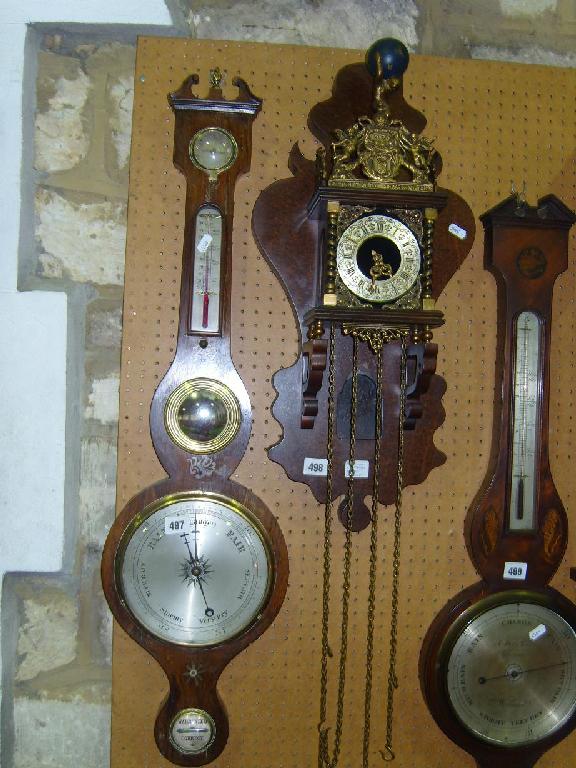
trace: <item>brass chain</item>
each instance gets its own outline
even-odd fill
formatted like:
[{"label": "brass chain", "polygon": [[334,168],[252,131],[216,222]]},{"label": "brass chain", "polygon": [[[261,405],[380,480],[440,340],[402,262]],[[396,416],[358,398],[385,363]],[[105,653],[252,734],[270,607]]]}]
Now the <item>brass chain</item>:
[{"label": "brass chain", "polygon": [[381,345],[376,355],[376,410],[372,496],[371,513],[371,527],[367,629],[366,662],[366,676],[364,710],[363,759],[363,768],[368,768],[369,760],[373,666],[373,647],[377,573],[378,535],[379,480],[380,474],[380,453],[382,434],[382,383],[383,349]]},{"label": "brass chain", "polygon": [[391,761],[396,758],[392,748],[394,693],[398,686],[396,667],[398,615],[401,535],[404,450],[404,419],[406,400],[406,367],[407,349],[406,338],[402,335],[401,342],[400,375],[400,388],[398,434],[397,479],[392,574],[392,585],[389,666],[387,691],[386,742],[384,752],[381,753],[385,761]]},{"label": "brass chain", "polygon": [[330,334],[330,348],[328,406],[328,458],[327,491],[325,514],[322,641],[321,691],[318,768],[336,768],[340,753],[344,711],[344,701],[348,644],[349,605],[350,599],[350,578],[352,547],[352,530],[354,491],[354,467],[355,453],[358,367],[358,340],[353,337],[352,368],[352,385],[350,411],[350,441],[348,481],[345,499],[347,517],[344,550],[340,657],[336,710],[336,722],[332,757],[329,756],[328,743],[329,728],[325,725],[327,708],[327,667],[328,657],[332,655],[328,644],[331,529],[332,506],[333,448],[335,400],[335,377],[334,328],[332,324]]},{"label": "brass chain", "polygon": [[328,658],[332,656],[328,638],[329,626],[331,560],[332,504],[334,438],[335,390],[335,371],[334,324],[330,325],[329,349],[328,405],[327,414],[327,481],[326,492],[323,567],[322,624],[321,647],[321,684],[319,734],[318,767],[322,768],[327,750],[327,729],[325,725],[327,709]]}]

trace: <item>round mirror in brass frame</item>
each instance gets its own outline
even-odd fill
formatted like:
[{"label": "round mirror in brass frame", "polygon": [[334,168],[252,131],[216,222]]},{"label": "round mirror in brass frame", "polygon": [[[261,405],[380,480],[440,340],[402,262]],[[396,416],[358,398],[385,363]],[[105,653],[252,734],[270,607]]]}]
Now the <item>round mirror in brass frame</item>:
[{"label": "round mirror in brass frame", "polygon": [[236,437],[241,421],[241,411],[239,401],[229,387],[221,382],[206,378],[198,378],[184,382],[175,389],[167,400],[165,408],[165,427],[170,438],[175,444],[189,453],[198,454],[214,453],[226,447]]}]

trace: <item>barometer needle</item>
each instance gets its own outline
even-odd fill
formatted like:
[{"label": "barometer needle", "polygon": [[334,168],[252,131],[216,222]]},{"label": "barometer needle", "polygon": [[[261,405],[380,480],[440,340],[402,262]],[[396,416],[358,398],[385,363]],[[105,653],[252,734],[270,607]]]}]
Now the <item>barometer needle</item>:
[{"label": "barometer needle", "polygon": [[199,577],[197,577],[197,582],[203,597],[204,601],[206,605],[205,614],[207,616],[213,616],[214,614],[214,610],[208,606],[207,600],[205,594],[204,589],[202,585],[202,579]]},{"label": "barometer needle", "polygon": [[188,550],[190,559],[190,563],[194,563],[194,558],[191,551],[188,539],[188,535],[189,534],[185,533],[180,535],[183,539],[185,543]]},{"label": "barometer needle", "polygon": [[480,676],[477,681],[481,684],[491,681],[504,678],[510,678],[515,679],[527,673],[540,671],[560,666],[567,664],[566,660],[561,662],[555,663],[539,667],[522,670],[512,670],[511,672],[507,672],[503,674],[487,678]]}]

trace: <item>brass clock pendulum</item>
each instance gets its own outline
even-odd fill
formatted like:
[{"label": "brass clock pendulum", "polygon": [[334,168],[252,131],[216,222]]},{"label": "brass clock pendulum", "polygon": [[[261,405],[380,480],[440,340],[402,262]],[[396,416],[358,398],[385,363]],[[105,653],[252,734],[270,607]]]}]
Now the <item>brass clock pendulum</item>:
[{"label": "brass clock pendulum", "polygon": [[[305,159],[295,145],[288,163],[294,177],[277,182],[260,194],[253,213],[253,229],[258,245],[285,287],[301,334],[301,357],[292,367],[276,372],[273,382],[278,394],[272,411],[284,430],[280,442],[268,450],[271,458],[281,464],[291,479],[308,484],[318,501],[325,504],[319,756],[320,768],[336,768],[343,739],[353,534],[370,526],[370,552],[368,572],[366,670],[364,705],[363,766],[369,761],[378,542],[378,504],[395,504],[394,549],[392,561],[392,594],[385,759],[393,759],[392,730],[397,637],[402,487],[423,481],[431,470],[446,459],[433,445],[433,434],[444,418],[441,400],[445,384],[434,374],[437,348],[432,342],[432,331],[444,323],[434,302],[467,254],[475,237],[472,211],[456,194],[436,187],[441,161],[431,141],[420,135],[426,121],[402,100],[402,76],[408,64],[408,50],[398,40],[381,39],[368,50],[365,65],[348,65],[337,75],[332,98],[312,108],[308,124],[321,145],[315,162]],[[330,669],[332,527],[335,501],[343,495],[338,514],[345,528],[341,625],[335,724],[331,751],[327,718]],[[463,239],[452,236],[450,225],[456,222]],[[370,495],[370,509],[363,501]]]},{"label": "brass clock pendulum", "polygon": [[234,80],[240,94],[233,101],[223,98],[220,70],[213,70],[207,98],[197,98],[191,90],[199,78],[193,74],[169,100],[175,114],[174,163],[187,180],[178,341],[174,361],[155,392],[150,411],[150,428],[154,448],[169,477],[141,491],[128,502],[111,528],[102,557],[103,588],[111,610],[123,629],[158,661],[168,677],[171,689],[159,712],[154,729],[157,746],[165,757],[177,765],[194,766],[210,763],[223,751],[228,737],[228,718],[215,686],[226,665],[269,626],[280,609],[287,588],[288,566],[286,545],[277,522],[262,500],[229,478],[243,456],[251,429],[250,399],[230,357],[230,304],[232,269],[232,239],[235,180],[250,168],[252,122],[261,108],[261,101],[252,95],[243,80]]},{"label": "brass clock pendulum", "polygon": [[513,195],[480,217],[485,229],[485,264],[497,279],[498,295],[497,391],[502,391],[495,422],[493,459],[484,485],[466,517],[465,536],[469,554],[482,579],[452,599],[436,617],[425,638],[420,659],[421,684],[425,700],[435,720],[448,737],[474,757],[479,768],[531,768],[548,749],[569,734],[576,725],[576,606],[548,584],[561,563],[567,544],[567,516],[551,476],[548,453],[552,297],[555,280],[567,267],[568,232],[576,217],[558,198],[549,194],[532,207]]}]

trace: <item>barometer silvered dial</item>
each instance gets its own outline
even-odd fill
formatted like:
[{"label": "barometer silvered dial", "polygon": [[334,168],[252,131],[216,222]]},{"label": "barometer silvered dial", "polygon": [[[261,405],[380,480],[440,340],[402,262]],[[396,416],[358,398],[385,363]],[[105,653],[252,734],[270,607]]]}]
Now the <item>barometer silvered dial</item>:
[{"label": "barometer silvered dial", "polygon": [[532,601],[528,592],[515,595],[500,594],[497,599],[489,598],[476,604],[464,621],[455,626],[446,639],[448,648],[445,671],[446,688],[452,709],[459,720],[473,735],[485,742],[505,747],[515,747],[537,742],[549,737],[561,728],[576,710],[576,634],[572,625],[552,607]]},{"label": "barometer silvered dial", "polygon": [[265,605],[270,590],[272,569],[271,554],[263,530],[248,510],[234,500],[215,494],[192,492],[167,497],[151,505],[124,532],[117,559],[117,579],[125,603],[138,622],[156,637],[179,644],[208,646],[223,642],[239,634],[254,622]]}]

